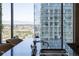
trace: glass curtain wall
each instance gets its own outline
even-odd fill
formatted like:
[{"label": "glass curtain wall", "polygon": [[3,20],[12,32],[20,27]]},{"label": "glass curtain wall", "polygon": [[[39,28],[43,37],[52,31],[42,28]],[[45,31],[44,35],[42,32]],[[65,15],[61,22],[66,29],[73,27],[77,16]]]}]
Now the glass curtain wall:
[{"label": "glass curtain wall", "polygon": [[[50,48],[61,49],[62,44],[60,43],[62,43],[61,34],[61,16],[62,18],[61,14],[62,10],[61,12],[61,3],[39,3],[41,4],[36,3],[35,6],[34,10],[35,10],[35,27],[37,24],[36,23],[39,23],[36,21],[39,21],[40,26],[40,30],[38,29],[40,33],[40,39],[48,43],[49,45],[49,47],[46,45],[42,45],[41,43],[41,47],[43,48]],[[65,43],[73,43],[73,4],[71,3],[64,3],[62,9],[63,7],[63,46],[64,44]]]},{"label": "glass curtain wall", "polygon": [[73,21],[73,17],[74,19],[73,14],[73,4],[71,3],[66,3],[64,4],[63,5],[63,43],[64,43],[63,47],[68,53],[68,55],[72,56],[73,54],[73,50],[66,44],[69,43],[73,43],[73,38],[74,40],[73,35],[73,31],[74,33],[73,28],[73,24],[74,26]]},{"label": "glass curtain wall", "polygon": [[[41,36],[42,34],[41,40],[45,41],[46,42],[49,44],[49,47],[48,47],[44,45],[42,45],[42,48],[61,48],[61,38],[60,40],[61,34],[61,4],[57,3],[59,4],[49,3],[42,3],[41,6],[41,14],[40,16],[41,20],[40,18],[41,22],[39,22],[43,25],[41,27],[42,31],[41,29]],[[44,19],[45,18],[47,19]],[[46,30],[46,28],[47,28],[47,29]]]},{"label": "glass curtain wall", "polygon": [[73,4],[71,3],[66,3],[64,4],[63,5],[63,36],[65,37],[63,37],[65,41],[65,42],[69,43],[73,43]]}]

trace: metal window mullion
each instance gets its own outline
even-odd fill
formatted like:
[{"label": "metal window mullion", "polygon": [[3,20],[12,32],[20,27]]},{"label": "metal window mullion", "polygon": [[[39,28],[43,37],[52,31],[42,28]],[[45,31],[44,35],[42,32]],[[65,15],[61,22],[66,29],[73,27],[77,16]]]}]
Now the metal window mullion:
[{"label": "metal window mullion", "polygon": [[75,43],[75,29],[76,31],[75,26],[76,28],[75,23],[76,23],[75,18],[75,11],[76,13],[75,9],[76,10],[75,6],[76,8],[75,3],[73,3],[73,43]]},{"label": "metal window mullion", "polygon": [[63,3],[61,3],[61,49],[63,49]]},{"label": "metal window mullion", "polygon": [[[11,3],[11,38],[13,38],[13,3]],[[13,47],[11,50],[11,56],[13,56]]]},{"label": "metal window mullion", "polygon": [[11,38],[13,38],[13,3],[11,3]]}]

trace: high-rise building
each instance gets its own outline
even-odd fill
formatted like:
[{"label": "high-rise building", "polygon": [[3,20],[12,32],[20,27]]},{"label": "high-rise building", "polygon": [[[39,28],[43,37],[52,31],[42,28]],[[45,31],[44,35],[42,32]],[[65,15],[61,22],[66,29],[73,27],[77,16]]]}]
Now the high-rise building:
[{"label": "high-rise building", "polygon": [[[42,41],[43,39],[43,41],[48,43],[49,44],[49,48],[61,48],[61,43],[62,43],[61,39],[62,41],[61,36],[61,31],[62,33],[61,29],[62,27],[61,26],[62,22],[61,24],[62,17],[61,14],[63,13],[63,44],[64,42],[71,43],[73,42],[73,4],[71,3],[63,3],[63,6],[64,7],[60,7],[62,6],[62,4],[60,3],[42,3],[38,5],[38,8],[37,7],[37,3],[35,6],[35,21],[39,20],[40,18],[40,24],[39,22],[40,26],[40,37]],[[48,44],[44,45],[41,45],[43,49],[44,48],[48,48],[47,45]],[[63,12],[62,9],[62,8],[63,8]],[[39,11],[38,9],[39,8]]]}]

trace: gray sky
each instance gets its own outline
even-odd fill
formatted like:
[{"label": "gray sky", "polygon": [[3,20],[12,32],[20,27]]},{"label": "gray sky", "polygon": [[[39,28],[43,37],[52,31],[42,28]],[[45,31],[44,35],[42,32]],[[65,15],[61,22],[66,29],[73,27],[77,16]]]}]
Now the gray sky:
[{"label": "gray sky", "polygon": [[[34,18],[33,20],[34,16],[34,7],[32,3],[15,3],[14,6],[14,24],[33,24],[34,22]],[[10,14],[11,12],[10,7],[10,3],[3,3],[2,6],[2,22],[5,23],[11,24],[10,23],[11,20],[9,19],[11,19]]]}]

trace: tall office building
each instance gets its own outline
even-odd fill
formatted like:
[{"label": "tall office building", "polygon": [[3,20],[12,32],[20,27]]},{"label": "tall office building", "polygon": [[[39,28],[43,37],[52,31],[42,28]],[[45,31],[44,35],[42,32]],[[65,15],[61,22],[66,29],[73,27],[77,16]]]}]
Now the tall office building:
[{"label": "tall office building", "polygon": [[[73,4],[71,3],[64,3],[62,8],[61,6],[61,3],[40,3],[42,4],[36,4],[35,7],[35,20],[37,24],[37,20],[40,20],[39,25],[40,23],[40,39],[43,40],[43,41],[48,43],[49,45],[49,47],[46,45],[48,44],[42,45],[44,44],[41,44],[42,48],[57,48],[61,48],[61,44],[62,42],[61,39],[62,41],[61,36],[61,31],[62,33],[61,29],[62,27],[61,26],[62,22],[61,24],[62,16],[61,17],[62,11],[63,13],[63,44],[64,42],[71,43],[73,42]],[[63,11],[62,10],[61,12],[62,9],[63,7]],[[38,7],[36,6],[38,5]]]}]

